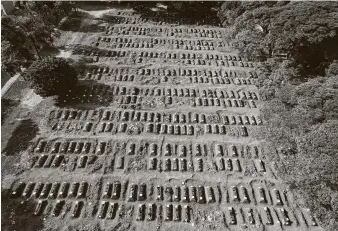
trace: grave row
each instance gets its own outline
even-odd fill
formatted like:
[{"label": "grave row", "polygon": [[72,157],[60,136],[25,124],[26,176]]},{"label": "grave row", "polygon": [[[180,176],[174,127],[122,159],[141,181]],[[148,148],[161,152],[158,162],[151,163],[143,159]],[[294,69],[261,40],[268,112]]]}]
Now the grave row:
[{"label": "grave row", "polygon": [[253,71],[243,72],[245,71],[223,69],[219,69],[215,70],[216,69],[202,68],[181,68],[177,67],[177,68],[172,67],[160,68],[144,68],[134,69],[127,67],[112,68],[105,66],[106,67],[91,66],[87,68],[88,73],[94,74],[123,75],[127,74],[130,75],[134,74],[134,75],[159,76],[185,76],[208,77],[224,77],[235,78],[239,77],[248,78],[258,78],[257,73]]},{"label": "grave row", "polygon": [[[246,207],[248,208],[227,207],[223,220],[228,226],[243,225],[264,225],[271,226],[275,225],[292,226],[318,226],[316,219],[310,214],[304,213],[300,210],[268,207],[256,208]],[[129,214],[138,222],[146,221],[148,222],[162,219],[166,222],[190,222],[194,220],[195,213],[191,205],[167,204],[150,203],[148,204],[139,204],[135,205],[133,214]],[[34,211],[34,215],[38,216],[43,215],[48,216],[50,211],[52,217],[58,217],[62,219],[70,212],[70,218],[78,218],[84,216],[83,210],[86,205],[84,201],[74,201],[58,200],[54,203],[46,200],[39,200]],[[124,216],[126,212],[126,205],[114,202],[105,201],[101,201],[96,215],[97,219],[114,220]],[[21,206],[26,203],[24,201]]]},{"label": "grave row", "polygon": [[116,26],[107,26],[106,29],[106,34],[109,35],[115,34],[120,35],[144,35],[144,36],[157,34],[159,35],[161,34],[167,36],[188,36],[199,37],[218,38],[222,38],[222,34],[220,29],[215,29],[193,28],[173,28],[169,27],[165,28],[161,27],[153,27],[155,26],[150,27],[134,26],[129,25],[127,26],[118,25]]},{"label": "grave row", "polygon": [[[180,79],[173,78],[169,78],[166,76],[160,76],[162,77],[157,77],[155,83],[165,83],[177,81],[181,81],[185,82],[194,83],[209,84],[216,85],[220,84],[225,85],[231,84],[238,85],[255,85],[255,79],[245,78],[239,78],[217,77],[191,77],[187,78],[182,76]],[[135,78],[135,75],[127,75],[129,74],[121,75],[115,75],[111,76],[111,74],[105,75],[107,74],[102,74],[98,73],[98,74],[87,73],[84,77],[80,76],[81,79],[86,80],[94,80],[107,82],[111,81],[116,82],[138,82],[142,83],[143,82],[147,83],[148,81],[148,77],[143,76]],[[154,77],[149,77],[149,78],[154,79]]]},{"label": "grave row", "polygon": [[211,142],[210,144],[204,143],[193,143],[189,144],[180,142],[165,142],[162,147],[159,142],[151,141],[147,141],[147,140],[140,142],[134,140],[122,141],[117,140],[105,141],[100,141],[96,139],[89,140],[77,139],[67,139],[55,140],[41,139],[30,149],[35,153],[67,154],[91,154],[96,153],[105,154],[101,150],[108,146],[114,146],[114,150],[112,152],[121,154],[134,155],[165,156],[180,156],[178,157],[193,156],[199,157],[206,156],[214,156],[218,157],[223,156],[246,158],[265,158],[261,150],[257,146],[251,145],[244,145],[223,143],[218,141]]},{"label": "grave row", "polygon": [[89,165],[93,166],[96,162],[98,158],[97,156],[93,155],[82,155],[78,157],[72,158],[59,154],[55,155],[51,155],[41,154],[40,156],[36,156],[32,157],[31,164],[32,167],[37,168],[55,168],[70,169],[74,170],[75,169],[83,169],[89,167]]},{"label": "grave row", "polygon": [[[116,180],[114,183],[106,182],[101,195],[102,199],[123,200],[122,195],[122,189],[127,190],[126,195],[126,201],[130,202],[141,201],[149,201],[154,200],[158,201],[191,203],[195,202],[200,204],[211,203],[241,203],[248,204],[252,203],[257,204],[266,204],[278,206],[292,205],[287,190],[281,193],[277,188],[269,189],[262,185],[258,186],[226,186],[222,187],[218,185],[216,186],[204,186],[200,185],[180,186],[176,185],[172,186],[163,186],[159,185],[155,186],[144,183],[138,184],[132,183],[126,184]],[[67,182],[44,183],[40,182],[30,182],[26,184],[25,182],[20,182],[16,185],[14,185],[11,194],[12,198],[24,197],[25,198],[33,198],[53,200],[57,198],[62,199],[66,198],[71,199],[82,199],[87,197],[90,186],[86,181],[76,182],[71,183]]]},{"label": "grave row", "polygon": [[50,199],[63,198],[72,198],[77,199],[86,198],[89,188],[90,188],[88,182],[83,181],[81,182],[72,182],[74,183],[64,182],[60,183],[60,182],[51,183],[47,182],[48,183],[38,182],[39,183],[30,182],[26,184],[25,182],[20,182],[14,186],[11,193],[11,197],[14,198],[20,197],[31,198],[46,199],[46,198]]},{"label": "grave row", "polygon": [[49,114],[49,120],[80,120],[84,121],[88,120],[97,121],[109,121],[118,122],[122,121],[145,122],[155,122],[178,123],[198,123],[205,124],[220,123],[226,125],[262,125],[263,123],[259,116],[247,115],[229,115],[221,113],[221,117],[217,114],[213,113],[200,113],[190,112],[184,113],[180,112],[153,112],[129,110],[112,110],[106,109],[86,110],[66,109],[60,109],[51,110]]},{"label": "grave row", "polygon": [[130,44],[131,48],[132,47],[136,46],[137,43],[140,48],[140,44],[144,44],[144,46],[148,46],[147,43],[150,46],[159,45],[163,46],[164,45],[169,45],[176,46],[174,45],[183,46],[196,46],[223,47],[227,45],[222,41],[202,40],[196,40],[178,39],[156,38],[132,38],[110,37],[98,37],[97,42],[102,42],[118,44],[125,45]]},{"label": "grave row", "polygon": [[143,58],[167,59],[178,60],[185,60],[187,64],[191,64],[200,65],[207,65],[212,62],[209,61],[214,61],[220,66],[229,66],[250,67],[254,67],[252,62],[248,62],[240,60],[237,60],[236,56],[230,59],[231,55],[212,54],[190,53],[172,52],[142,51],[136,50],[132,51],[132,49],[126,50],[104,50],[84,48],[76,48],[73,50],[73,54],[78,55],[93,56],[105,58],[104,57],[116,58],[117,59],[126,57],[133,58],[139,60]]},{"label": "grave row", "polygon": [[139,135],[142,133],[149,133],[159,135],[175,135],[194,136],[198,136],[210,134],[219,135],[237,136],[248,137],[249,133],[247,126],[234,126],[232,127],[224,125],[214,124],[207,124],[203,127],[198,125],[186,124],[175,125],[171,124],[155,123],[138,124],[132,123],[133,124],[123,123],[102,123],[97,126],[93,125],[97,123],[90,122],[74,121],[72,122],[61,122],[53,123],[52,128],[51,126],[52,131],[61,131],[66,133],[79,134],[84,132],[86,133],[91,132],[95,135],[100,135],[100,133],[108,133],[110,134],[125,133],[129,135]]}]

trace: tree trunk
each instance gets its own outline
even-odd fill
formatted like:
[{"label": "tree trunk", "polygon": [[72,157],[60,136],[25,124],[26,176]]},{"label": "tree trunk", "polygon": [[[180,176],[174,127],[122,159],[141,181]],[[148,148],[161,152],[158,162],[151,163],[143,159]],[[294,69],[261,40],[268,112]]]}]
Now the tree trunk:
[{"label": "tree trunk", "polygon": [[41,60],[41,57],[39,53],[39,50],[34,39],[31,37],[30,38],[30,39],[35,50],[39,60],[40,58]]}]

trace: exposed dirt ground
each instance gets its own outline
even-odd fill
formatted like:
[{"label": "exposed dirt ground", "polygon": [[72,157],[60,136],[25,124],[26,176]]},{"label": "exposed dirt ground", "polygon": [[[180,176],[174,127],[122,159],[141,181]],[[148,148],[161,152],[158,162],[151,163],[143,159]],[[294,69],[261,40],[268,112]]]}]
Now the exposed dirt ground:
[{"label": "exposed dirt ground", "polygon": [[59,40],[55,43],[61,50],[59,56],[72,58],[86,62],[86,68],[81,75],[81,84],[62,99],[47,98],[43,99],[36,95],[21,81],[17,81],[2,99],[2,226],[3,230],[248,230],[321,230],[309,211],[294,202],[289,186],[283,183],[276,174],[274,166],[265,156],[266,148],[264,141],[255,139],[252,135],[264,126],[259,113],[260,100],[255,83],[256,78],[255,65],[242,59],[223,39],[225,29],[209,26],[175,25],[143,20],[129,9],[112,9],[100,11],[81,12],[81,16],[65,27]]}]

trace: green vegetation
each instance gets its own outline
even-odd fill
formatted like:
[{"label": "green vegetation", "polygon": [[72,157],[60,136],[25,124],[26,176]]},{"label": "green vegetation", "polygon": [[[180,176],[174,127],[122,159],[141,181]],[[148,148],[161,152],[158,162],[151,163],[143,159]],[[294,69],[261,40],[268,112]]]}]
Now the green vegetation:
[{"label": "green vegetation", "polygon": [[258,68],[260,94],[264,100],[262,109],[262,113],[267,123],[263,138],[269,141],[280,154],[278,158],[272,155],[269,157],[278,162],[278,170],[282,178],[291,184],[297,195],[300,202],[304,202],[312,211],[319,220],[322,226],[328,230],[338,230],[338,112],[338,63],[334,60],[338,59],[338,16],[337,12],[338,4],[334,2],[224,2],[220,8],[218,14],[223,25],[228,28],[228,39],[245,56],[250,60],[261,61]]},{"label": "green vegetation", "polygon": [[337,59],[338,39],[338,17],[337,13],[338,3],[332,2],[232,2],[226,2],[222,5],[218,14],[221,19],[224,26],[229,26],[229,38],[235,40],[234,45],[244,54],[250,59],[265,58],[270,58],[282,53],[287,54],[291,60],[299,65],[298,69],[306,74],[313,73],[322,74],[330,60]]},{"label": "green vegetation", "polygon": [[35,93],[39,95],[44,97],[56,95],[62,96],[76,85],[77,81],[77,73],[74,67],[70,66],[66,60],[62,58],[48,57],[33,62],[32,64],[23,75],[24,79],[29,82],[31,86],[35,91]]},{"label": "green vegetation", "polygon": [[[159,2],[153,1],[135,1],[129,3],[135,11],[140,14],[142,18],[152,19],[151,20],[164,22],[171,23],[192,24],[215,25],[219,25],[219,19],[215,12],[222,2],[216,1],[170,1],[160,2],[163,7],[158,7],[157,8]],[[157,10],[153,11],[156,6]]]},{"label": "green vegetation", "polygon": [[35,60],[41,58],[40,51],[46,47],[52,46],[53,38],[57,35],[55,27],[62,18],[70,14],[74,9],[74,4],[70,2],[60,1],[53,1],[49,2],[45,1],[17,1],[16,3],[17,9],[10,15],[4,15],[1,19],[1,27],[2,69],[11,74],[14,74],[21,71],[21,67],[27,67]]},{"label": "green vegetation", "polygon": [[306,205],[313,211],[316,216],[328,230],[338,230],[337,224],[338,179],[338,158],[337,160],[338,149],[338,75],[335,76],[319,77],[297,85],[287,84],[277,89],[275,97],[264,102],[262,110],[262,114],[267,122],[266,131],[263,137],[274,144],[275,148],[280,152],[281,159],[277,160],[280,164],[278,170],[282,178],[288,181],[300,195],[302,195]]},{"label": "green vegetation", "polygon": [[48,23],[52,24],[56,26],[60,22],[62,18],[67,16],[71,14],[75,9],[75,2],[67,1],[17,1],[15,6],[19,9],[18,12],[20,14],[28,14],[26,13],[38,15],[42,18],[45,19],[46,23]]},{"label": "green vegetation", "polygon": [[25,67],[30,64],[31,61],[35,59],[35,56],[40,57],[39,52],[41,48],[39,47],[51,44],[51,36],[52,28],[46,26],[41,18],[36,17],[18,16],[10,15],[6,15],[2,17],[1,35],[2,51],[2,68],[10,73],[14,73],[21,70],[20,69],[21,66]]}]

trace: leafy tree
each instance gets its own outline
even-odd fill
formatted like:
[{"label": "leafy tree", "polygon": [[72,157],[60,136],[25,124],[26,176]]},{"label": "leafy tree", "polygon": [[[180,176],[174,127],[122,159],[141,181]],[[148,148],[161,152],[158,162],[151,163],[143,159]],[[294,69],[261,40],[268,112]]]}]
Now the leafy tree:
[{"label": "leafy tree", "polygon": [[54,24],[52,25],[57,25],[63,17],[70,15],[75,9],[75,3],[70,1],[26,1],[28,2],[23,2],[20,6],[21,10],[22,8],[21,14],[29,13],[33,13],[36,15],[38,15],[43,18],[49,23]]},{"label": "leafy tree", "polygon": [[42,18],[37,15],[31,14],[25,14],[24,16],[6,15],[2,17],[1,35],[2,45],[2,68],[9,73],[12,74],[19,71],[22,66],[26,67],[28,65],[35,59],[35,56],[40,59],[40,50],[44,47],[52,45],[53,38],[52,35],[54,31],[53,27],[45,22]]},{"label": "leafy tree", "polygon": [[69,65],[65,59],[61,58],[50,57],[46,57],[33,63],[27,70],[24,74],[24,79],[29,82],[36,93],[44,97],[56,95],[62,95],[69,91],[77,82],[77,73],[73,67]]},{"label": "leafy tree", "polygon": [[2,40],[6,40],[11,43],[11,45],[17,49],[21,49],[24,47],[30,50],[34,50],[37,56],[40,58],[40,54],[39,53],[42,46],[51,45],[53,38],[52,39],[53,28],[46,24],[44,22],[40,17],[32,15],[28,16],[21,16],[7,15],[2,17],[2,28],[1,26],[2,34]]},{"label": "leafy tree", "polygon": [[21,71],[21,67],[27,67],[33,58],[33,56],[29,50],[24,47],[17,47],[13,46],[10,42],[6,40],[1,42],[1,49],[2,61],[1,66],[2,64],[2,70],[3,70],[12,75],[16,73]]}]

